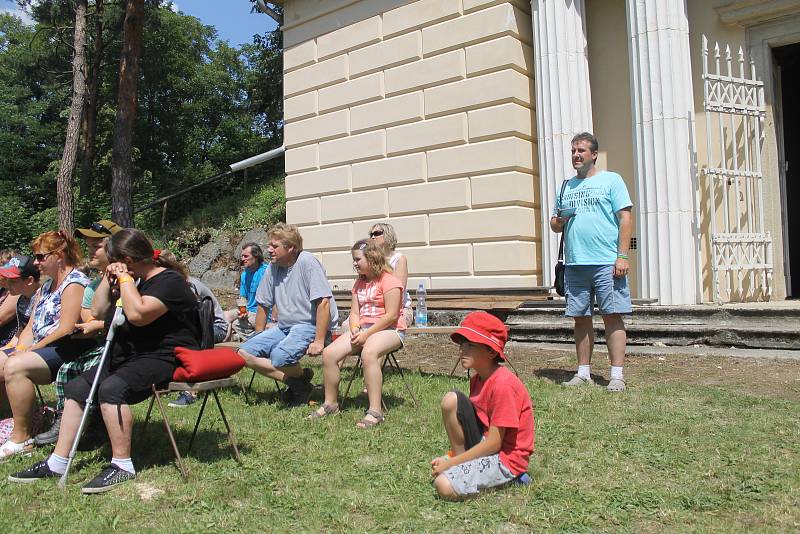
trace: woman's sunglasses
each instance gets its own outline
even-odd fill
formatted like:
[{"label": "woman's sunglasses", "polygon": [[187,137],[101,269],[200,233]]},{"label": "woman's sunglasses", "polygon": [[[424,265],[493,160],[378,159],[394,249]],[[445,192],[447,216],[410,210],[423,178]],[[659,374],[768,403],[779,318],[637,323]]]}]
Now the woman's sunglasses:
[{"label": "woman's sunglasses", "polygon": [[50,255],[54,253],[55,252],[49,252],[45,253],[38,253],[33,255],[34,259],[40,263],[46,260],[46,258]]},{"label": "woman's sunglasses", "polygon": [[369,237],[371,238],[375,238],[383,235],[385,231],[381,230],[374,230],[369,233]]}]

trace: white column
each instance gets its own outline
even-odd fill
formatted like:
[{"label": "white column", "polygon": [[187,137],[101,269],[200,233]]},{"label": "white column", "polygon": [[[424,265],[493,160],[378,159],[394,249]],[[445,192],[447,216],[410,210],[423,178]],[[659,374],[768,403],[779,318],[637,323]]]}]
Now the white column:
[{"label": "white column", "polygon": [[697,218],[694,197],[696,186],[694,140],[694,114],[688,20],[685,0],[626,0],[631,81],[636,193],[634,204],[638,242],[638,265],[639,297],[644,298],[657,298],[660,304],[688,304],[700,302],[698,259]]},{"label": "white column", "polygon": [[575,134],[592,129],[591,103],[585,25],[585,11],[584,0],[531,0],[534,35],[535,81],[537,102],[536,113],[541,199],[543,285],[551,285],[553,281],[553,268],[558,252],[559,235],[550,231],[549,222],[555,199],[563,180],[573,175],[570,156],[571,140]]}]

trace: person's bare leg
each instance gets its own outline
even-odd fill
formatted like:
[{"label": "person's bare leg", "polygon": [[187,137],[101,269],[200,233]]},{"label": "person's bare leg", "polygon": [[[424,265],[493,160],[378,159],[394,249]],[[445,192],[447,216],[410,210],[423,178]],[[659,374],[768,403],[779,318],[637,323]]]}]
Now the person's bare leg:
[{"label": "person's bare leg", "polygon": [[341,336],[323,350],[322,358],[323,370],[324,400],[324,404],[331,405],[338,404],[338,396],[340,380],[340,366],[346,357],[352,353],[352,347],[349,340],[349,336]]},{"label": "person's bare leg", "polygon": [[121,405],[114,405],[103,403],[100,406],[104,422],[108,431],[112,449],[112,457],[126,459],[131,457],[131,445],[133,417],[129,406],[125,404]]},{"label": "person's bare leg", "polygon": [[455,455],[465,452],[465,438],[463,429],[458,419],[457,414],[458,398],[455,392],[448,392],[443,397],[441,403],[442,420],[450,443],[451,449]]},{"label": "person's bare leg", "polygon": [[258,373],[281,382],[285,382],[285,373],[272,365],[272,361],[268,358],[260,358],[252,355],[241,349],[240,349],[238,353],[245,361],[245,366],[258,372]]},{"label": "person's bare leg", "polygon": [[369,409],[379,413],[383,413],[382,406],[382,387],[383,381],[380,358],[389,352],[398,348],[401,346],[401,342],[395,332],[385,330],[371,335],[367,340],[362,351],[362,360],[365,384],[366,384],[369,401]]},{"label": "person's bare leg", "polygon": [[621,315],[617,314],[610,314],[608,315],[603,315],[603,319],[605,327],[605,335],[610,361],[612,366],[623,367],[626,349],[627,336],[624,322]]},{"label": "person's bare leg", "polygon": [[57,442],[53,452],[57,455],[66,458],[68,457],[72,446],[77,434],[84,408],[74,400],[66,398]]},{"label": "person's bare leg", "polygon": [[443,475],[438,475],[434,481],[434,486],[437,492],[438,496],[444,500],[451,501],[456,501],[464,499],[455,492],[449,480]]},{"label": "person's bare leg", "polygon": [[578,362],[578,365],[589,365],[592,357],[594,341],[594,333],[592,321],[592,316],[586,317],[574,317],[574,337]]},{"label": "person's bare leg", "polygon": [[16,355],[6,363],[5,369],[6,381],[6,391],[14,419],[14,427],[10,439],[16,443],[21,443],[31,438],[31,430],[33,410],[36,402],[36,397],[34,383],[45,384],[50,382],[51,376],[49,368],[42,358],[34,353],[25,353]]}]

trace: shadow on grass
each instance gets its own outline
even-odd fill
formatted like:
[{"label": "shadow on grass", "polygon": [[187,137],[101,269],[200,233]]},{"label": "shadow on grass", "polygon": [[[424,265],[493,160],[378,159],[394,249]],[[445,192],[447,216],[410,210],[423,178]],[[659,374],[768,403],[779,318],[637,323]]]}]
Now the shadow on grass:
[{"label": "shadow on grass", "polygon": [[[570,380],[576,372],[569,370],[550,368],[544,368],[534,371],[535,376],[549,380],[557,384]],[[591,374],[592,380],[597,384],[603,386],[608,386],[609,380],[599,375]]]}]

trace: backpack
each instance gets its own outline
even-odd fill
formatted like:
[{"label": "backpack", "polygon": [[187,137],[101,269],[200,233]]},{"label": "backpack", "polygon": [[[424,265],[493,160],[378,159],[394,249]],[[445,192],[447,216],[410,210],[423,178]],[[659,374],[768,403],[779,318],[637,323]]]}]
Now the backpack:
[{"label": "backpack", "polygon": [[198,313],[200,325],[200,349],[212,349],[215,345],[214,338],[215,306],[213,301],[209,296],[198,297]]}]

